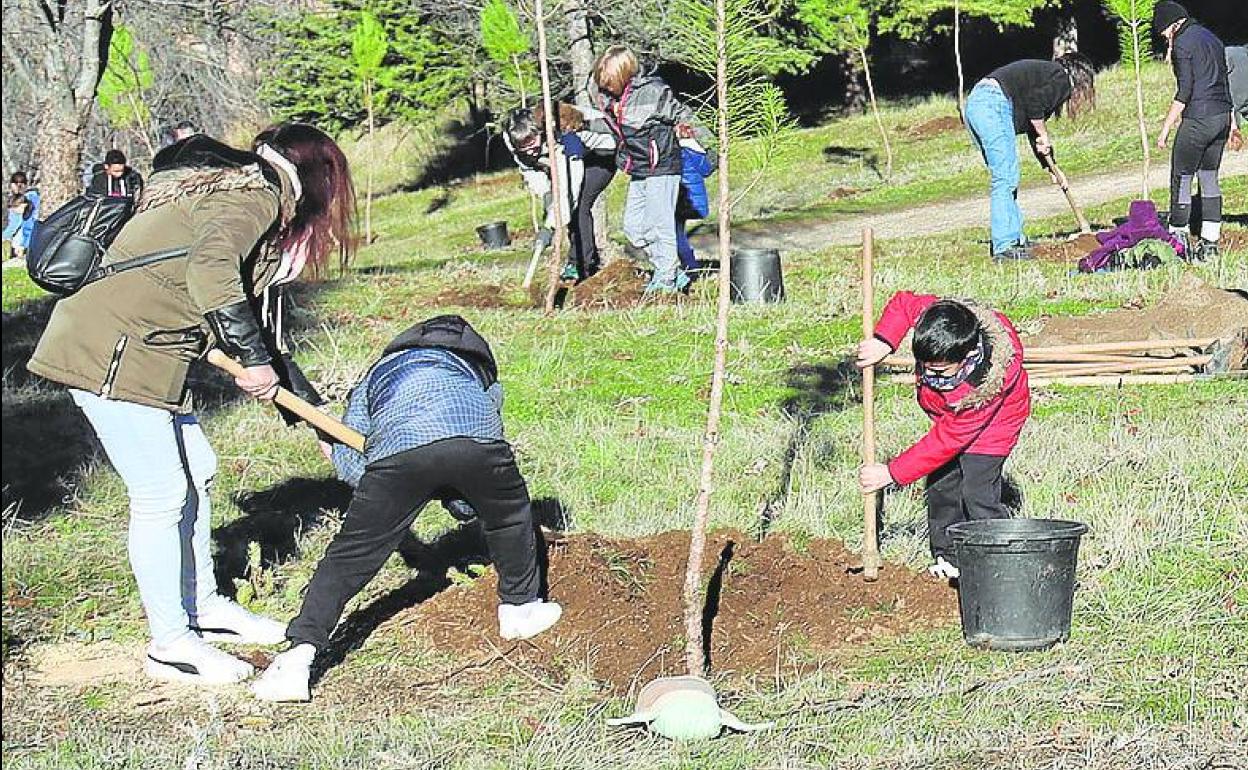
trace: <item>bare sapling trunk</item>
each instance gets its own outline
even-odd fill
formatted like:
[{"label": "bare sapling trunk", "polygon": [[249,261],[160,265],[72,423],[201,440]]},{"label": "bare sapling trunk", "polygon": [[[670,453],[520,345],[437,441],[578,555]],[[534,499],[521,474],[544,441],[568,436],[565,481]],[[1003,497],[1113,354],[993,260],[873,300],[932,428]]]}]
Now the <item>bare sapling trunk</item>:
[{"label": "bare sapling trunk", "polygon": [[958,111],[960,119],[965,123],[965,80],[960,41],[960,5],[958,0],[954,0],[953,13],[953,38],[958,87],[957,96]]},{"label": "bare sapling trunk", "polygon": [[1144,107],[1141,68],[1143,54],[1140,43],[1140,21],[1132,28],[1132,36],[1135,89],[1138,125],[1143,153],[1143,165],[1141,181],[1141,199],[1148,199],[1150,194],[1149,185],[1149,172],[1151,157]]},{"label": "bare sapling trunk", "polygon": [[882,139],[886,158],[886,167],[884,178],[892,180],[893,156],[888,136],[879,110],[868,60],[865,48],[859,48],[858,53],[865,75],[869,98],[875,120]]},{"label": "bare sapling trunk", "polygon": [[550,170],[551,190],[555,227],[548,273],[548,286],[543,307],[546,313],[552,313],[559,286],[559,276],[562,266],[562,232],[564,217],[564,204],[555,131],[557,114],[552,101],[548,63],[548,53],[543,0],[535,0],[534,12],[538,37],[541,96],[545,117],[545,132]]},{"label": "bare sapling trunk", "polygon": [[716,82],[718,146],[718,245],[720,264],[717,286],[718,295],[714,360],[700,475],[683,592],[684,617],[686,633],[686,669],[691,676],[702,676],[705,671],[704,645],[702,620],[704,601],[702,593],[702,568],[713,483],[714,460],[719,442],[728,345],[728,324],[730,307],[731,237],[731,203],[729,177],[729,158],[726,24],[725,0],[715,0],[717,61]]},{"label": "bare sapling trunk", "polygon": [[[135,130],[149,154],[149,158],[154,158],[156,153],[156,149],[142,121],[138,121]],[[127,98],[135,115],[140,117],[142,114],[141,106],[133,93],[128,93]]]},{"label": "bare sapling trunk", "polygon": [[[527,97],[527,91],[521,62],[518,56],[513,56],[513,62],[517,75],[517,85],[520,91],[521,107],[528,108]],[[542,22],[539,19],[539,24]]]},{"label": "bare sapling trunk", "polygon": [[366,80],[364,84],[367,119],[367,126],[369,146],[368,155],[369,160],[366,178],[365,225],[365,243],[370,245],[373,241],[372,222],[372,210],[376,153],[374,109],[372,86],[371,80]]}]

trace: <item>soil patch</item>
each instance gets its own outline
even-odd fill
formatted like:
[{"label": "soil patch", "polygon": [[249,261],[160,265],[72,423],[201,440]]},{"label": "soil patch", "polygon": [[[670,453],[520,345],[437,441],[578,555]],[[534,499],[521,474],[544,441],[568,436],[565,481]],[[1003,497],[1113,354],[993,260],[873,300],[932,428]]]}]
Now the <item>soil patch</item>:
[{"label": "soil patch", "polygon": [[[815,540],[800,548],[779,535],[758,543],[739,531],[718,531],[708,536],[706,567],[712,616],[710,654],[713,672],[745,676],[799,670],[816,666],[818,657],[880,638],[957,623],[957,595],[946,584],[900,566],[887,565],[876,584],[846,570],[859,559],[838,541]],[[572,536],[550,548],[550,596],[564,606],[563,618],[553,630],[509,650],[507,660],[535,676],[558,682],[584,671],[617,693],[661,675],[683,672],[681,592],[689,537],[681,530],[639,539],[613,539],[590,534]],[[492,625],[498,598],[493,570],[472,584],[456,586],[393,619],[392,623],[423,637],[458,661],[496,659],[504,646]]]},{"label": "soil patch", "polygon": [[133,681],[141,676],[143,655],[141,648],[126,647],[112,642],[101,642],[93,644],[75,643],[65,643],[37,646],[30,651],[30,676],[37,685],[56,687],[78,687],[112,681]]},{"label": "soil patch", "polygon": [[1061,262],[1073,262],[1081,259],[1099,247],[1099,243],[1094,234],[1085,233],[1072,240],[1061,239],[1039,242],[1033,246],[1033,254],[1037,259]]},{"label": "soil patch", "polygon": [[903,134],[914,139],[923,139],[963,129],[961,119],[957,116],[942,116],[900,129]]},{"label": "soil patch", "polygon": [[619,259],[603,267],[598,273],[575,286],[571,293],[569,306],[581,309],[609,309],[634,307],[642,302],[646,279],[638,273],[630,259]]},{"label": "soil patch", "polygon": [[450,305],[483,309],[492,309],[514,307],[524,307],[525,303],[514,301],[509,298],[504,287],[498,285],[451,286],[439,292],[434,298],[434,302],[439,306]]}]

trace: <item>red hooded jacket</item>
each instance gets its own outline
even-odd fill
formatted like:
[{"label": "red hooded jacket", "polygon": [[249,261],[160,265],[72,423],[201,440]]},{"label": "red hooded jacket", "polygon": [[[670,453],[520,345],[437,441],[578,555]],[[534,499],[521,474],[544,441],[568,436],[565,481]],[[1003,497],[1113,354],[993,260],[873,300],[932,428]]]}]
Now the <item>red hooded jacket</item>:
[{"label": "red hooded jacket", "polygon": [[[985,333],[986,353],[984,361],[966,380],[951,391],[940,391],[923,384],[916,367],[917,398],[920,406],[935,422],[926,435],[887,465],[895,482],[904,486],[924,477],[963,453],[1006,456],[1011,452],[1030,413],[1030,393],[1027,375],[1023,368],[1023,348],[1018,335],[1006,315],[965,302],[976,315]],[[895,350],[926,309],[941,298],[931,295],[917,295],[911,292],[898,292],[887,304],[875,329],[875,336]]]}]

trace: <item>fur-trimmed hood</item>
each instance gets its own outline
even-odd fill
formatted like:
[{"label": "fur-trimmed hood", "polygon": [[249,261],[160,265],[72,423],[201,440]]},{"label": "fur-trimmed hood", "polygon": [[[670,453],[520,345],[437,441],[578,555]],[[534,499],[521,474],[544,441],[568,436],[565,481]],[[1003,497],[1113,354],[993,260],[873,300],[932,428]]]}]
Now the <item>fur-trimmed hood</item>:
[{"label": "fur-trimmed hood", "polygon": [[981,407],[1000,395],[1004,388],[1009,367],[1014,360],[1016,353],[1009,331],[995,311],[969,300],[958,301],[971,309],[978,319],[985,338],[987,356],[980,368],[984,370],[982,375],[977,371],[972,376],[980,382],[957,402],[950,405],[956,412]]}]

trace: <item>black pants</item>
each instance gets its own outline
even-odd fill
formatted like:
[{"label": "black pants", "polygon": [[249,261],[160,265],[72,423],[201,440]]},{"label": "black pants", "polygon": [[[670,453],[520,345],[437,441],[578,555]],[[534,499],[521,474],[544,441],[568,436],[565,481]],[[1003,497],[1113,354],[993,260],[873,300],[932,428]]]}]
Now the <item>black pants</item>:
[{"label": "black pants", "polygon": [[971,454],[962,454],[927,476],[926,496],[928,511],[929,537],[933,558],[942,557],[956,566],[952,542],[946,533],[946,527],[955,523],[970,520],[1009,518],[1011,514],[1002,501],[1002,473],[1005,457]]},{"label": "black pants", "polygon": [[287,638],[294,644],[309,643],[323,650],[348,601],[357,594],[378,572],[403,539],[419,511],[434,497],[453,496],[466,500],[479,514],[489,553],[499,575],[498,593],[503,603],[522,604],[538,597],[540,582],[536,538],[528,491],[508,443],[501,441],[484,443],[465,438],[454,438],[416,448],[370,464],[357,487],[339,533],[334,537],[308,585],[300,613],[287,628]]},{"label": "black pants", "polygon": [[1169,224],[1182,228],[1191,224],[1193,191],[1195,184],[1199,182],[1201,220],[1212,223],[1221,221],[1222,198],[1218,181],[1218,171],[1229,134],[1230,114],[1193,118],[1183,118],[1174,138],[1171,161],[1171,198]]},{"label": "black pants", "polygon": [[572,247],[568,261],[576,265],[582,279],[592,276],[600,268],[600,258],[597,247],[592,209],[596,201],[609,185],[616,171],[614,159],[602,157],[593,153],[587,153],[584,162],[584,178],[576,210],[572,214],[569,231]]}]

